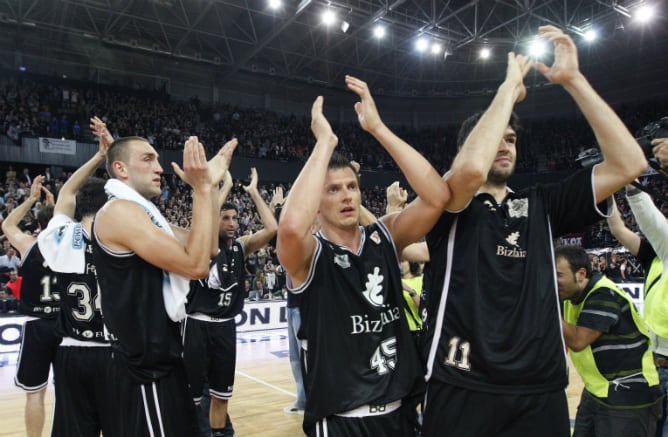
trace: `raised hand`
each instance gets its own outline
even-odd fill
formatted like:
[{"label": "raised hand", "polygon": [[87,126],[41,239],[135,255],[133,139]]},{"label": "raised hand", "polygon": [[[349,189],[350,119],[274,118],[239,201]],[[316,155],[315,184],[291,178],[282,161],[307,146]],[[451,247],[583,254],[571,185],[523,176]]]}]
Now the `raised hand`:
[{"label": "raised hand", "polygon": [[540,72],[551,82],[557,84],[567,84],[579,75],[579,66],[578,62],[577,49],[572,39],[555,26],[548,25],[539,27],[539,36],[552,42],[554,46],[554,63],[549,67],[541,62],[536,62],[533,67]]},{"label": "raised hand", "polygon": [[273,195],[271,200],[269,206],[272,211],[274,210],[276,206],[281,205],[282,205],[285,199],[284,198],[284,194],[282,185],[278,185],[273,191]]},{"label": "raised hand", "polygon": [[225,174],[223,182],[223,186],[226,186],[231,187],[233,183],[233,179],[231,174],[228,170]]},{"label": "raised hand", "polygon": [[190,136],[184,145],[183,160],[183,169],[177,164],[173,162],[171,164],[174,171],[180,179],[195,189],[200,188],[207,184],[212,185],[212,180],[203,146],[198,140],[197,136]]},{"label": "raised hand", "polygon": [[238,140],[234,138],[229,141],[227,141],[214,157],[208,162],[212,180],[214,184],[217,184],[226,177],[232,158],[232,156],[238,144]]},{"label": "raised hand", "polygon": [[371,133],[378,129],[382,124],[379,114],[366,82],[352,76],[346,75],[345,80],[348,89],[354,92],[360,97],[360,101],[355,103],[354,108],[358,116],[359,123],[364,130]]},{"label": "raised hand", "polygon": [[114,140],[114,138],[106,127],[106,124],[100,119],[96,116],[90,118],[90,127],[94,135],[99,138],[99,152],[102,156],[106,156],[106,154],[110,145]]},{"label": "raised hand", "polygon": [[356,161],[351,159],[350,164],[353,168],[355,172],[355,173],[359,174],[360,173],[361,165]]},{"label": "raised hand", "polygon": [[318,96],[313,104],[311,114],[312,118],[311,123],[311,129],[317,141],[326,140],[330,146],[335,147],[338,143],[338,139],[334,133],[328,121],[322,111],[324,99],[322,96]]},{"label": "raised hand", "polygon": [[519,55],[509,51],[508,56],[508,60],[506,76],[506,81],[515,84],[515,102],[521,102],[526,96],[526,88],[523,81],[529,71],[533,65],[533,62],[527,56],[519,54]]},{"label": "raised hand", "polygon": [[387,205],[386,208],[387,212],[392,212],[401,211],[407,200],[408,194],[406,190],[401,187],[397,180],[387,187],[386,192]]},{"label": "raised hand", "polygon": [[249,184],[245,186],[243,186],[244,191],[248,193],[252,191],[257,191],[258,176],[257,171],[255,167],[251,167],[251,179]]},{"label": "raised hand", "polygon": [[31,185],[30,190],[30,194],[29,196],[32,200],[37,201],[41,198],[42,189],[44,180],[46,176],[40,175],[34,178]]},{"label": "raised hand", "polygon": [[45,198],[44,205],[47,206],[55,206],[55,198],[53,194],[49,189],[42,185],[41,188],[42,193],[44,193]]}]

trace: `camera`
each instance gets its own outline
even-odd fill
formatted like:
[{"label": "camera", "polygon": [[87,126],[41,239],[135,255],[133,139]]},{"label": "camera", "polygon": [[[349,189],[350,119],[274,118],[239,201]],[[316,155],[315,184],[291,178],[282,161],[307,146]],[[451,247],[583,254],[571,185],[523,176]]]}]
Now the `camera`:
[{"label": "camera", "polygon": [[582,167],[589,167],[602,162],[603,158],[599,149],[595,148],[589,148],[579,153],[576,160]]},{"label": "camera", "polygon": [[642,128],[637,134],[636,140],[644,152],[645,156],[649,159],[653,157],[651,141],[657,138],[668,138],[668,117],[664,117],[659,120],[652,122]]},{"label": "camera", "polygon": [[[659,120],[650,123],[645,126],[636,133],[637,137],[635,139],[642,149],[651,166],[661,173],[664,177],[668,177],[668,175],[658,169],[658,165],[653,156],[651,141],[657,138],[668,138],[668,117],[664,117]],[[576,160],[583,167],[588,167],[601,162],[603,158],[598,148],[589,148],[579,153]]]}]

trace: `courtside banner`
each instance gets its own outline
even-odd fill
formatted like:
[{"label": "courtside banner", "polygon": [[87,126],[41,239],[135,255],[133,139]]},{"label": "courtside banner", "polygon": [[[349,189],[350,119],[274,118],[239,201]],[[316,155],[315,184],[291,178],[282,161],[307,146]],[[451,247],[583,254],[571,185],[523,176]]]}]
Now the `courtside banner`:
[{"label": "courtside banner", "polygon": [[76,155],[76,141],[72,140],[58,139],[53,138],[39,137],[38,146],[39,144],[39,152],[44,153],[50,153],[70,155]]},{"label": "courtside banner", "polygon": [[270,329],[287,328],[286,300],[278,300],[276,301],[268,301],[246,302],[242,311],[235,319],[237,327],[237,332],[250,332]]}]

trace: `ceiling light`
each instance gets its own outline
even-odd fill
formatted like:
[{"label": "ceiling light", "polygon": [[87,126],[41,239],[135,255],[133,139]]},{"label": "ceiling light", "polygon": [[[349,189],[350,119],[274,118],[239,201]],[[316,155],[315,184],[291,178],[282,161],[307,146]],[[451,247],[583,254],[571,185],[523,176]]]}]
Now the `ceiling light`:
[{"label": "ceiling light", "polygon": [[273,10],[277,10],[283,6],[282,0],[268,0],[268,4],[269,8]]},{"label": "ceiling light", "polygon": [[349,28],[350,25],[349,22],[345,21],[342,21],[340,28],[343,33],[346,33]]},{"label": "ceiling light", "polygon": [[638,8],[633,14],[634,19],[642,23],[645,23],[650,21],[654,18],[655,14],[654,9],[652,5],[643,5]]},{"label": "ceiling light", "polygon": [[545,42],[539,39],[535,39],[530,43],[529,50],[529,55],[534,58],[539,58],[544,54],[546,50],[546,46]]},{"label": "ceiling light", "polygon": [[326,26],[330,26],[333,25],[336,20],[336,15],[333,11],[328,9],[329,10],[325,10],[322,14],[322,23],[326,25]]},{"label": "ceiling light", "polygon": [[583,35],[584,39],[588,42],[592,42],[597,39],[598,35],[596,31],[592,29],[590,29],[583,33]]},{"label": "ceiling light", "polygon": [[378,39],[383,39],[386,34],[386,30],[384,26],[380,24],[379,24],[374,27],[373,32],[374,37]]},{"label": "ceiling light", "polygon": [[423,37],[421,37],[416,41],[415,46],[416,50],[421,53],[426,51],[429,45],[427,38]]},{"label": "ceiling light", "polygon": [[440,43],[436,42],[434,42],[431,47],[431,52],[433,55],[437,55],[441,53],[443,49]]},{"label": "ceiling light", "polygon": [[489,59],[491,55],[491,51],[489,48],[485,47],[481,49],[479,53],[479,57],[482,59]]}]

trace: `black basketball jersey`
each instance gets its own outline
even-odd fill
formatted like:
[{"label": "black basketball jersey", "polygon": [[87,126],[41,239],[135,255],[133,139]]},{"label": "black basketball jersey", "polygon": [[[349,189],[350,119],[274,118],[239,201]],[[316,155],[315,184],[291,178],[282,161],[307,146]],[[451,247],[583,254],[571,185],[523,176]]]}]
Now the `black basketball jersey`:
[{"label": "black basketball jersey", "polygon": [[170,373],[176,362],[181,361],[182,349],[179,324],[171,320],[165,310],[162,288],[167,275],[163,270],[145,261],[133,252],[114,252],[102,246],[93,227],[93,260],[96,267],[104,323],[110,335],[114,355],[127,364],[129,372],[136,382],[147,383],[160,379]]},{"label": "black basketball jersey", "polygon": [[83,240],[85,251],[86,272],[82,274],[70,273],[55,273],[62,288],[61,301],[61,310],[58,318],[57,327],[59,335],[83,341],[92,341],[102,343],[106,343],[101,312],[101,306],[96,277],[96,270],[93,258],[93,248],[90,237],[83,231]]},{"label": "black basketball jersey", "polygon": [[60,289],[56,276],[47,265],[40,251],[36,240],[28,249],[26,254],[23,254],[22,261],[19,271],[19,275],[23,277],[19,307],[19,311],[23,314],[30,316],[44,318],[55,319],[60,309],[60,300],[61,296]]},{"label": "black basketball jersey", "polygon": [[417,351],[404,316],[405,302],[403,298],[399,266],[394,245],[385,226],[380,221],[362,229],[362,240],[358,254],[332,243],[320,233],[316,234],[317,243],[309,275],[305,283],[290,292],[302,294],[300,338],[307,339],[305,384],[307,395],[304,424],[304,430],[322,418],[367,404],[379,405],[401,399],[421,384],[423,374],[419,362]]},{"label": "black basketball jersey", "polygon": [[229,319],[233,318],[242,311],[244,303],[244,281],[245,277],[244,254],[244,247],[240,241],[235,239],[229,247],[221,238],[219,254],[212,259],[208,278],[190,281],[190,291],[186,307],[188,315],[198,313],[221,319]]},{"label": "black basketball jersey", "polygon": [[562,389],[568,382],[556,280],[552,238],[578,231],[602,218],[598,208],[606,212],[605,204],[595,205],[592,169],[583,169],[560,183],[536,186],[521,192],[509,192],[500,205],[490,194],[480,193],[459,213],[444,213],[427,237],[430,254],[430,279],[424,351],[427,364],[427,379],[433,378],[446,383],[478,391],[515,394],[536,393]]}]

